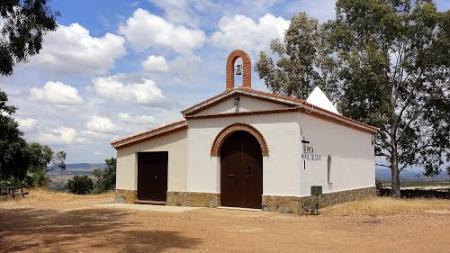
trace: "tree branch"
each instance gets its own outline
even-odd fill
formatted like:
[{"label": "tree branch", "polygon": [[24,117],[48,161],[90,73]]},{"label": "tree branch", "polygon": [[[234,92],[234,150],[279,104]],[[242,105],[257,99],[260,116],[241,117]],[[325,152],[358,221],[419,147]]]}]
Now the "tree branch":
[{"label": "tree branch", "polygon": [[376,167],[377,166],[383,167],[390,168],[392,167],[390,165],[380,164],[375,163]]}]

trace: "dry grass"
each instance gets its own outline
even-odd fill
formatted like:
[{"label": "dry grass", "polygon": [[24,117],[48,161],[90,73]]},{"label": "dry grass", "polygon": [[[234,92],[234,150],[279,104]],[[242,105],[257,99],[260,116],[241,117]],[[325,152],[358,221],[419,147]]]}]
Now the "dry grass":
[{"label": "dry grass", "polygon": [[94,201],[110,199],[114,199],[114,192],[109,192],[101,194],[91,195],[79,195],[70,193],[53,191],[46,189],[36,188],[25,190],[30,193],[23,198],[0,200],[0,208],[19,208],[34,207],[42,203],[59,203],[79,201]]},{"label": "dry grass", "polygon": [[450,200],[426,199],[409,199],[407,200],[403,199],[381,198],[374,198],[365,200],[349,202],[328,207],[321,210],[321,213],[326,216],[383,216],[403,214],[416,214],[430,212],[450,213]]}]

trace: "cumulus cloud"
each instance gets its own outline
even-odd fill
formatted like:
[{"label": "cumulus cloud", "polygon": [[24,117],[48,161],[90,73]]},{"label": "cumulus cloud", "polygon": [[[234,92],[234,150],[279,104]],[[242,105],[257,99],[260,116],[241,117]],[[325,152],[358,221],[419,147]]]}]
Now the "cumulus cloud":
[{"label": "cumulus cloud", "polygon": [[127,19],[126,23],[119,27],[119,32],[124,35],[127,40],[138,50],[142,50],[153,47],[161,47],[168,48],[179,53],[189,53],[194,49],[202,45],[206,39],[205,33],[201,30],[191,29],[181,25],[174,25],[163,18],[152,14],[145,10],[139,8],[134,12],[132,16]]},{"label": "cumulus cloud", "polygon": [[58,81],[54,82],[55,81],[49,81],[41,88],[32,88],[30,92],[30,98],[34,100],[53,104],[68,105],[80,104],[84,101],[79,95],[77,89],[71,86]]},{"label": "cumulus cloud", "polygon": [[119,120],[123,121],[123,122],[135,124],[140,125],[147,125],[154,126],[157,121],[156,120],[153,116],[145,115],[131,115],[127,113],[119,113],[118,116]]},{"label": "cumulus cloud", "polygon": [[17,121],[19,125],[19,129],[22,131],[30,131],[34,129],[37,125],[37,120],[36,120],[32,118],[16,118],[15,120]]},{"label": "cumulus cloud", "polygon": [[86,142],[84,138],[78,136],[78,133],[76,129],[67,127],[58,127],[60,128],[50,129],[48,132],[40,133],[38,137],[39,142],[47,144],[70,144],[81,143]]},{"label": "cumulus cloud", "polygon": [[115,60],[125,54],[126,50],[124,45],[125,41],[123,37],[111,33],[107,33],[102,37],[92,37],[87,29],[76,23],[74,23],[69,26],[59,25],[58,29],[45,35],[43,43],[43,47],[39,54],[32,58],[29,65],[47,69],[58,73],[67,74],[103,74],[114,65]]},{"label": "cumulus cloud", "polygon": [[229,50],[239,48],[255,52],[268,49],[272,40],[275,39],[283,39],[285,31],[289,26],[289,21],[281,17],[276,17],[271,14],[265,14],[256,21],[244,15],[236,15],[232,17],[222,17],[219,23],[219,28],[211,37],[212,42],[218,46]]},{"label": "cumulus cloud", "polygon": [[145,70],[149,71],[158,72],[165,72],[168,70],[168,66],[166,61],[164,57],[162,56],[158,56],[150,55],[152,56],[148,56],[146,60],[142,62],[142,66]]},{"label": "cumulus cloud", "polygon": [[162,92],[157,86],[153,80],[147,79],[143,79],[142,82],[134,83],[129,83],[125,84],[118,75],[113,76],[100,77],[93,80],[93,85],[94,89],[99,96],[125,102],[132,102],[137,104],[148,105],[158,105],[165,101],[165,98]]},{"label": "cumulus cloud", "polygon": [[93,115],[88,122],[87,121],[86,127],[89,131],[99,133],[112,133],[118,130],[119,128],[117,125],[112,122],[109,118],[96,115]]}]

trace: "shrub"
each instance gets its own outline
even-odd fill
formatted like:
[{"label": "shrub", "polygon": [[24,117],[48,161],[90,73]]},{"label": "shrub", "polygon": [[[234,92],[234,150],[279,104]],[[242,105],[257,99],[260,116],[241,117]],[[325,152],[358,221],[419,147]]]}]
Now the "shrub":
[{"label": "shrub", "polygon": [[71,193],[80,194],[86,194],[90,193],[93,189],[93,181],[87,176],[75,176],[68,180],[68,181],[66,186]]},{"label": "shrub", "polygon": [[20,181],[15,178],[9,178],[11,179],[0,180],[0,187],[4,187],[13,186],[19,185]]},{"label": "shrub", "polygon": [[116,161],[117,160],[114,158],[104,160],[106,163],[106,168],[102,169],[100,168],[94,169],[93,173],[95,177],[95,181],[93,193],[101,193],[112,190],[115,188],[116,178]]},{"label": "shrub", "polygon": [[380,194],[380,192],[383,187],[383,184],[381,180],[376,179],[375,182],[376,190],[378,194],[379,196]]},{"label": "shrub", "polygon": [[32,171],[28,171],[25,177],[24,184],[30,187],[46,187],[50,181],[50,180],[45,171],[41,170],[34,170]]}]

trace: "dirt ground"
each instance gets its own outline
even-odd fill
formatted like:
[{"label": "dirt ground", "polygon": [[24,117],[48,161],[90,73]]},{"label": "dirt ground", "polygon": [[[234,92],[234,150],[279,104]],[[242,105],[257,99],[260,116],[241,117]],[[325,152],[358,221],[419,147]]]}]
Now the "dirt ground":
[{"label": "dirt ground", "polygon": [[58,200],[49,198],[36,201],[25,201],[0,203],[0,252],[409,252],[450,252],[450,200],[448,209],[423,211],[419,213],[376,216],[353,215],[349,216],[300,216],[274,213],[203,208],[180,213],[156,212],[115,208],[101,208],[98,204],[112,202],[112,195],[105,195],[101,197],[92,197]]}]

